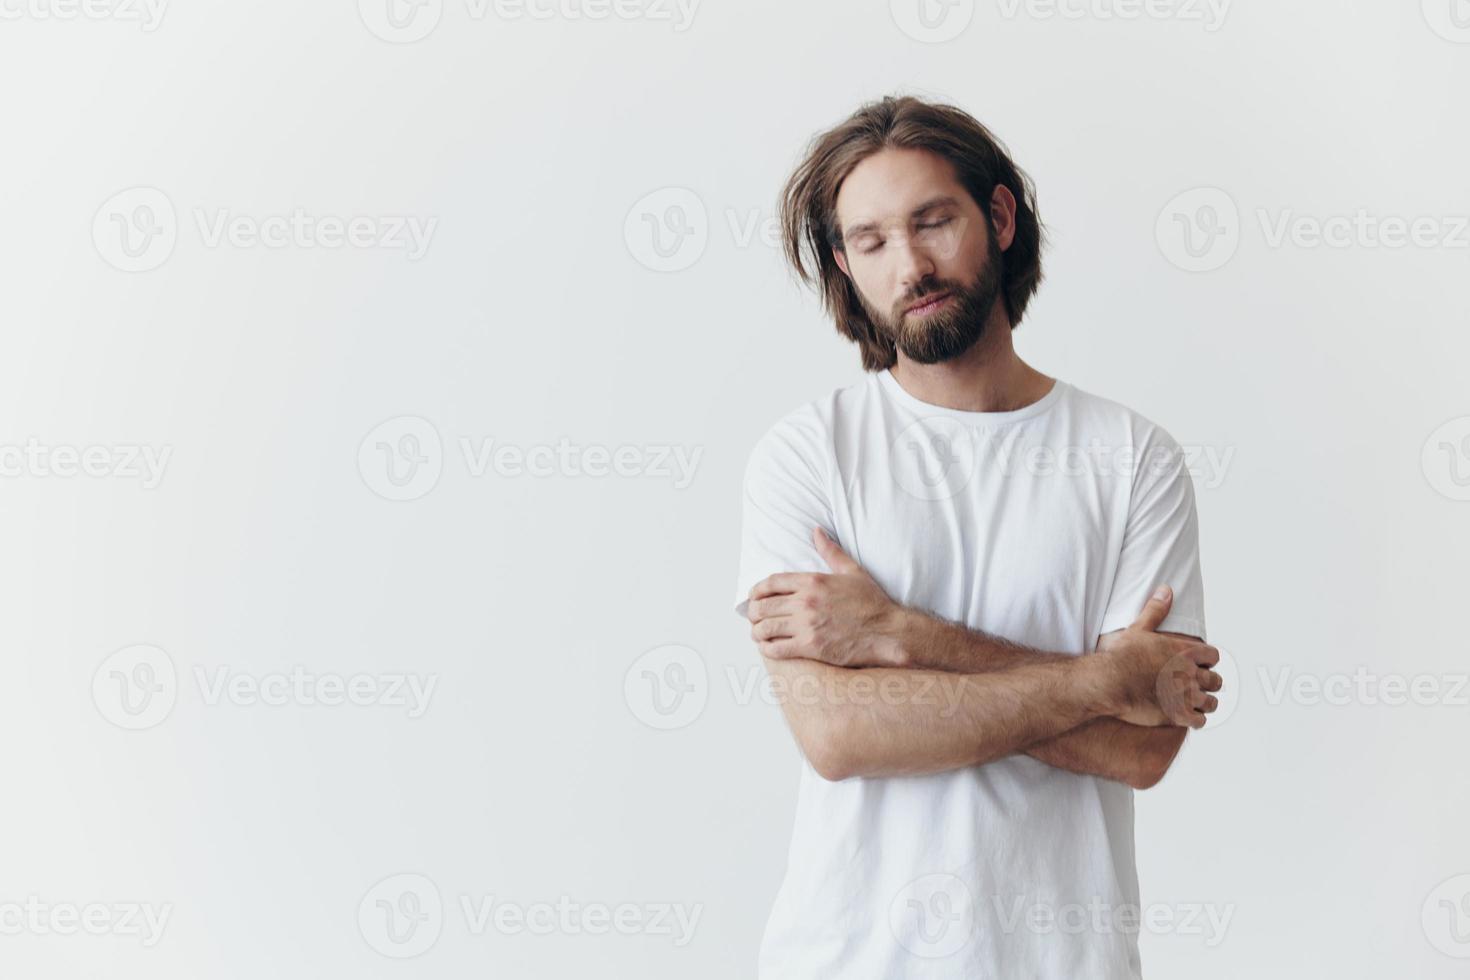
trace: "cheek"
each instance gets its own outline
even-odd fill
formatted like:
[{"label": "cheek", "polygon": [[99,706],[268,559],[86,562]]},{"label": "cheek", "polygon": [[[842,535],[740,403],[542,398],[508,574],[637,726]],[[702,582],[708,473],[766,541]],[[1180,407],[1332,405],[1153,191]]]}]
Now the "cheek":
[{"label": "cheek", "polygon": [[881,262],[869,261],[850,264],[852,280],[858,291],[869,304],[885,310],[888,306],[891,286],[888,276]]},{"label": "cheek", "polygon": [[954,273],[949,277],[969,283],[976,282],[986,263],[988,242],[984,234],[982,225],[981,235],[968,235],[959,242],[952,255],[944,261],[945,269]]},{"label": "cheek", "polygon": [[936,265],[953,274],[952,278],[969,278],[979,271],[985,261],[988,245],[988,235],[984,220],[972,219],[965,222],[964,227],[956,234],[939,243],[935,251]]}]

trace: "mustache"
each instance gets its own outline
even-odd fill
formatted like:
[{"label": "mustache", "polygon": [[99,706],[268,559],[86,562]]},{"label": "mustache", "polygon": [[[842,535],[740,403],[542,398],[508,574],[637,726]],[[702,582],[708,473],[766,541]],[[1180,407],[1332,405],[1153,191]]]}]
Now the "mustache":
[{"label": "mustache", "polygon": [[948,293],[956,295],[962,294],[962,289],[956,284],[946,284],[940,283],[929,289],[911,295],[902,300],[899,305],[899,314],[903,314],[913,307],[922,303],[925,299]]}]

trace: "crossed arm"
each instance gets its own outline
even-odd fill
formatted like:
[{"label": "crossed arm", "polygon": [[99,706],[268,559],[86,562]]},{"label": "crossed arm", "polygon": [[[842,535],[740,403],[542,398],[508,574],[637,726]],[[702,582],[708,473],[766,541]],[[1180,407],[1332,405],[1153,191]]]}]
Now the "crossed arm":
[{"label": "crossed arm", "polygon": [[783,690],[782,706],[800,746],[823,778],[920,774],[978,765],[1019,751],[1060,769],[1117,780],[1140,789],[1157,784],[1176,756],[1188,727],[1199,727],[1218,701],[1206,692],[1220,690],[1220,678],[1207,668],[1218,662],[1218,652],[1189,636],[1153,632],[1167,614],[1172,597],[1165,589],[1149,601],[1132,627],[1099,638],[1099,653],[1080,656],[1036,650],[892,603],[866,572],[818,530],[814,534],[818,549],[835,573],[829,576],[780,574],[765,579],[752,590],[747,615],[774,682]]},{"label": "crossed arm", "polygon": [[[1188,728],[1179,724],[1137,725],[1107,715],[1090,719],[1061,734],[1029,743],[1020,751],[1047,764],[1076,773],[1096,775],[1126,783],[1138,789],[1150,788],[1162,779],[1182,746]],[[914,662],[925,667],[969,673],[1009,670],[1024,664],[1076,662],[1073,655],[1048,653],[908,610],[905,615],[916,617],[907,627]],[[1167,600],[1154,599],[1162,605],[1156,618],[1160,621],[1168,612]],[[1180,634],[1163,634],[1199,643],[1199,638]]]}]

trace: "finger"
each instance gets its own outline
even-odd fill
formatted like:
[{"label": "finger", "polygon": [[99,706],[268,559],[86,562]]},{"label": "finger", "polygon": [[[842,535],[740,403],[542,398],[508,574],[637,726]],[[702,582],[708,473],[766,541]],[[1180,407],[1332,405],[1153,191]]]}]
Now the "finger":
[{"label": "finger", "polygon": [[1195,692],[1180,692],[1177,697],[1171,698],[1164,712],[1172,724],[1190,727],[1199,727],[1203,715],[1197,710]]},{"label": "finger", "polygon": [[1205,668],[1197,668],[1197,679],[1200,689],[1207,692],[1214,691],[1220,691],[1223,687],[1223,680],[1221,676],[1213,671]]},{"label": "finger", "polygon": [[759,651],[764,657],[775,660],[783,660],[796,658],[800,656],[795,640],[787,638],[762,641],[758,644]]},{"label": "finger", "polygon": [[747,617],[752,623],[775,616],[789,614],[796,611],[800,608],[798,599],[795,595],[787,594],[779,594],[749,601],[747,608]]},{"label": "finger", "polygon": [[1207,668],[1216,666],[1219,662],[1220,658],[1219,650],[1213,646],[1202,644],[1193,651],[1193,660],[1198,666]]},{"label": "finger", "polygon": [[815,573],[782,572],[771,575],[757,583],[751,590],[750,598],[755,599],[773,595],[795,593],[814,584],[817,577]]},{"label": "finger", "polygon": [[1173,597],[1172,590],[1169,586],[1165,585],[1159,587],[1146,603],[1132,625],[1136,628],[1154,632],[1166,617],[1171,607]]},{"label": "finger", "polygon": [[1219,703],[1218,699],[1211,695],[1203,695],[1203,702],[1197,710],[1207,714],[1216,711]]},{"label": "finger", "polygon": [[820,527],[815,527],[813,531],[813,541],[820,555],[835,574],[849,573],[861,570],[861,566],[854,560]]},{"label": "finger", "polygon": [[762,620],[754,624],[751,630],[751,637],[757,641],[794,637],[793,622],[789,617],[777,617]]}]

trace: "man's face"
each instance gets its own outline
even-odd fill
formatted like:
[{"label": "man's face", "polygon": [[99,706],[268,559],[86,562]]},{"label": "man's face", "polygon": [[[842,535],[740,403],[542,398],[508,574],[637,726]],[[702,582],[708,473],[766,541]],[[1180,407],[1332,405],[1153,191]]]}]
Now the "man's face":
[{"label": "man's face", "polygon": [[846,248],[836,259],[850,277],[867,314],[905,356],[929,365],[960,356],[980,338],[1001,289],[1002,247],[987,227],[986,216],[956,177],[952,163],[923,149],[884,149],[861,162],[842,183],[837,200],[837,218]]}]

